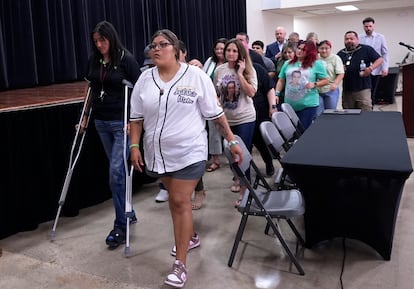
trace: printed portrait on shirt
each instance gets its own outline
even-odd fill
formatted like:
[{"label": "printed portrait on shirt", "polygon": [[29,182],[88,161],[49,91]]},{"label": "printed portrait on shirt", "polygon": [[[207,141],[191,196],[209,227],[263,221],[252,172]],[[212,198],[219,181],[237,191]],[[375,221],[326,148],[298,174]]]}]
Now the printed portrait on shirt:
[{"label": "printed portrait on shirt", "polygon": [[218,93],[224,109],[236,109],[238,106],[239,99],[240,93],[240,85],[237,79],[234,75],[226,75],[221,81],[218,85]]},{"label": "printed portrait on shirt", "polygon": [[309,81],[309,76],[310,74],[308,69],[300,69],[296,67],[297,68],[292,68],[287,70],[286,73],[286,84],[285,97],[295,101],[297,101],[303,98],[307,91],[308,90],[304,87]]}]

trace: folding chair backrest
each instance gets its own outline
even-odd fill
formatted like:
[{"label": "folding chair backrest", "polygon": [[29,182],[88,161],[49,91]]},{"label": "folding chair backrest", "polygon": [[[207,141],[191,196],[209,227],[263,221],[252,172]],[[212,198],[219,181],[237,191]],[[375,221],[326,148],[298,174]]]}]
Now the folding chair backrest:
[{"label": "folding chair backrest", "polygon": [[291,105],[287,103],[282,103],[281,105],[282,111],[286,113],[292,122],[296,129],[299,134],[301,134],[304,132],[304,128],[298,116]]},{"label": "folding chair backrest", "polygon": [[[242,172],[245,172],[250,166],[252,160],[252,156],[241,138],[237,135],[235,135],[235,141],[236,139],[239,143],[240,148],[241,147],[243,155],[243,160],[240,164],[239,162],[238,165]],[[227,158],[229,161],[230,165],[234,163],[234,159],[231,153],[228,143],[226,139],[223,140],[224,149],[224,153]],[[231,165],[232,169],[233,171],[233,167]]]},{"label": "folding chair backrest", "polygon": [[283,137],[285,141],[285,147],[286,151],[289,147],[291,147],[295,139],[297,139],[299,136],[296,131],[296,129],[287,114],[283,112],[277,112],[273,113],[272,117],[272,121]]},{"label": "folding chair backrest", "polygon": [[260,131],[263,139],[266,144],[267,147],[273,158],[280,160],[281,156],[280,157],[280,153],[283,149],[284,144],[285,142],[284,140],[275,126],[272,122],[268,121],[265,121],[260,124]]}]

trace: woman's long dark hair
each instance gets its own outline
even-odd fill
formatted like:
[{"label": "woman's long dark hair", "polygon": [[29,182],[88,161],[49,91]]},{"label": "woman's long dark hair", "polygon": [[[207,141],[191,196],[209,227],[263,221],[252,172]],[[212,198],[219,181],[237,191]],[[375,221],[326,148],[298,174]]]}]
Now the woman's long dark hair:
[{"label": "woman's long dark hair", "polygon": [[[220,62],[219,61],[218,56],[217,58],[216,52],[215,50],[218,43],[223,43],[224,45],[226,44],[228,40],[225,38],[220,38],[216,40],[213,45],[212,50],[212,60],[216,63]],[[224,55],[224,50],[223,52],[223,57]]]},{"label": "woman's long dark hair", "polygon": [[91,33],[92,49],[94,57],[94,62],[98,63],[102,60],[103,56],[99,51],[95,45],[93,37],[94,33],[98,33],[104,38],[108,40],[109,44],[109,54],[112,65],[115,67],[118,67],[125,52],[125,49],[119,38],[117,31],[111,23],[107,21],[102,21],[97,24]]}]

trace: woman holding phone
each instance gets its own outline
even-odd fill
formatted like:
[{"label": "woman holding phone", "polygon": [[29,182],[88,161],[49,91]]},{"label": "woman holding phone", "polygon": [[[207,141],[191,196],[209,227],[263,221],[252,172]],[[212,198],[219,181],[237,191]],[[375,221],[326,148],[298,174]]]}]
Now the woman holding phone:
[{"label": "woman holding phone", "polygon": [[[214,83],[220,100],[223,105],[224,111],[231,129],[233,133],[239,135],[248,149],[251,149],[253,136],[255,127],[256,113],[254,106],[252,97],[256,94],[257,86],[257,75],[247,51],[241,42],[237,39],[233,38],[226,43],[224,50],[225,63],[216,68],[214,79]],[[235,204],[236,208],[240,204],[245,188],[241,187],[239,180],[235,178],[230,191],[239,192],[239,197]],[[231,91],[236,96],[231,99],[231,106],[229,102],[229,95]],[[249,171],[247,175],[249,178]]]}]

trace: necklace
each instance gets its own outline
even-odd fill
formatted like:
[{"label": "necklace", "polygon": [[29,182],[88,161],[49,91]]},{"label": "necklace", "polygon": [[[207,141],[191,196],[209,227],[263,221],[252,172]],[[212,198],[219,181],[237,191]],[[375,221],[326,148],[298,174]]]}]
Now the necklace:
[{"label": "necklace", "polygon": [[106,78],[109,67],[107,69],[107,64],[109,63],[105,63],[101,58],[100,75],[101,89],[99,97],[102,102],[104,99],[105,93],[104,86],[105,78]]},{"label": "necklace", "polygon": [[353,51],[351,54],[347,56],[347,60],[345,64],[347,66],[349,66],[353,55]]},{"label": "necklace", "polygon": [[354,52],[358,51],[361,47],[362,46],[358,46],[358,47],[350,51],[349,51],[346,49],[345,49],[342,51],[346,54],[347,60],[345,64],[347,66],[349,66],[351,64],[351,60],[353,56]]}]

